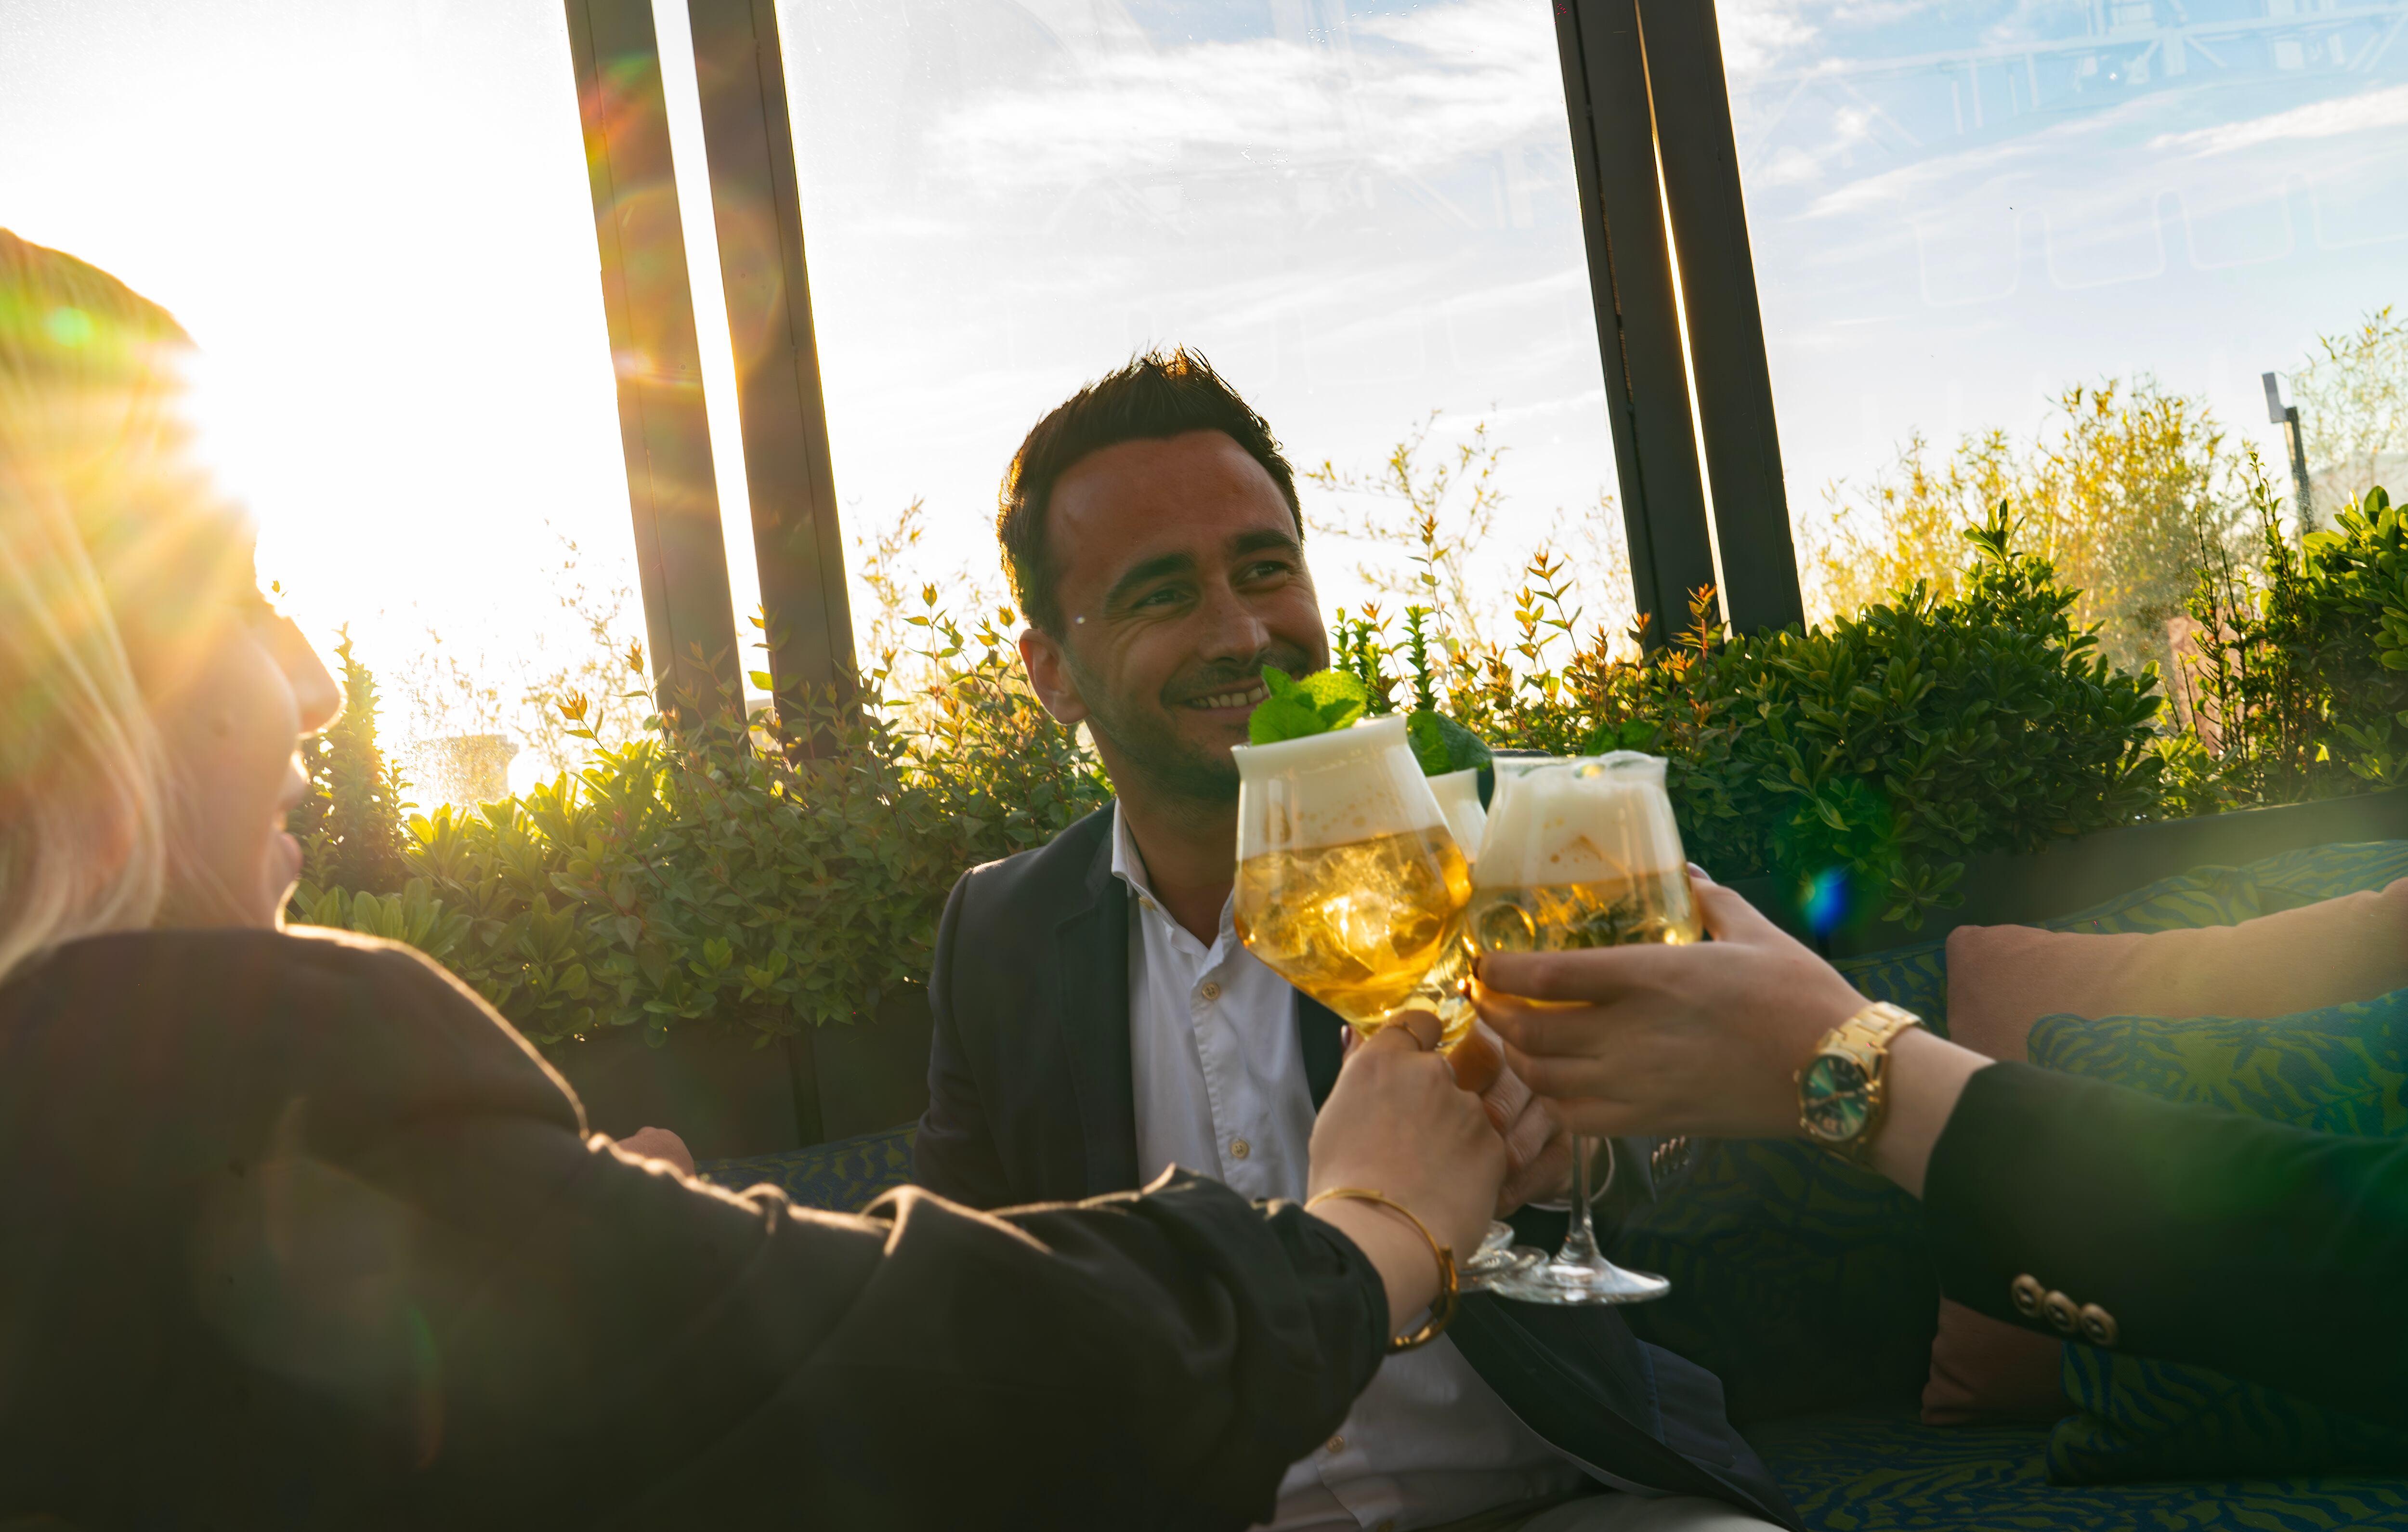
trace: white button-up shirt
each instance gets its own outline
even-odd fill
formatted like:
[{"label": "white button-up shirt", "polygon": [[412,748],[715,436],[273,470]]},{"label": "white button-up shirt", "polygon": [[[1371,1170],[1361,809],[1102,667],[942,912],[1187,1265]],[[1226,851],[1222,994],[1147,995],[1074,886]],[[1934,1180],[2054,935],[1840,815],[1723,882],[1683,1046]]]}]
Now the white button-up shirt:
[{"label": "white button-up shirt", "polygon": [[[1241,946],[1227,904],[1210,949],[1153,899],[1140,855],[1115,808],[1112,870],[1134,894],[1128,958],[1134,1101],[1141,1184],[1174,1164],[1217,1178],[1249,1198],[1303,1198],[1314,1110],[1296,1038],[1295,990]],[[1588,1481],[1513,1415],[1444,1336],[1415,1351],[1387,1357],[1338,1431],[1283,1477],[1273,1527],[1280,1531],[1432,1526],[1508,1504],[1568,1493]]]}]

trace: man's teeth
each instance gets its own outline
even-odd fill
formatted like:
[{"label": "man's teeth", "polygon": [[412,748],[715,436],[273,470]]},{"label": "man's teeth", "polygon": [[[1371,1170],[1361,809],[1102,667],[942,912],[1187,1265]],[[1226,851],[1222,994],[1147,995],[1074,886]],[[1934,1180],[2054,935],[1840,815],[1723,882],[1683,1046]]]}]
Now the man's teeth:
[{"label": "man's teeth", "polygon": [[1191,702],[1190,706],[1201,709],[1211,709],[1255,706],[1268,697],[1267,689],[1257,684],[1245,689],[1208,695]]}]

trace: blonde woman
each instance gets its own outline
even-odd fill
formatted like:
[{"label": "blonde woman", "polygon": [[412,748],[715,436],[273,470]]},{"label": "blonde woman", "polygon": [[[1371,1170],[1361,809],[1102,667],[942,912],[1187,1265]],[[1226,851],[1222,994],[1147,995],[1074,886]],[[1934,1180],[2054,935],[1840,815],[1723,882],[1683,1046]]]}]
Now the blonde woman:
[{"label": "blonde woman", "polygon": [[[80,1528],[643,1525],[1242,1526],[1268,1512],[1283,1471],[1338,1423],[1383,1353],[1440,1291],[1440,1266],[1411,1218],[1370,1200],[1251,1206],[1217,1183],[1182,1176],[1096,1204],[983,1215],[907,1191],[863,1217],[798,1212],[767,1189],[732,1196],[587,1133],[577,1100],[496,1014],[437,967],[399,947],[278,927],[299,858],[280,822],[302,790],[294,741],[334,716],[338,697],[322,666],[255,589],[248,528],[192,468],[176,419],[180,332],[165,313],[90,266],[0,233],[0,1525],[53,1516]],[[1313,1134],[1312,1185],[1376,1188],[1458,1249],[1477,1243],[1505,1167],[1496,1133],[1422,1038],[1400,1028],[1356,1052]]]}]

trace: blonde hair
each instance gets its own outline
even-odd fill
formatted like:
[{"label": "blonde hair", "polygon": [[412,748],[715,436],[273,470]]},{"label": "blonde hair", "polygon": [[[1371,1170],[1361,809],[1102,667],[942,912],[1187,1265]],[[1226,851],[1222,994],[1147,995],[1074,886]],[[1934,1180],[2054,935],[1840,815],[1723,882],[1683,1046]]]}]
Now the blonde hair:
[{"label": "blonde hair", "polygon": [[170,852],[165,761],[118,620],[165,587],[190,541],[174,528],[222,519],[187,466],[172,406],[181,388],[174,359],[190,342],[168,313],[92,266],[0,230],[0,981],[60,944],[93,934],[149,926],[162,900]]}]

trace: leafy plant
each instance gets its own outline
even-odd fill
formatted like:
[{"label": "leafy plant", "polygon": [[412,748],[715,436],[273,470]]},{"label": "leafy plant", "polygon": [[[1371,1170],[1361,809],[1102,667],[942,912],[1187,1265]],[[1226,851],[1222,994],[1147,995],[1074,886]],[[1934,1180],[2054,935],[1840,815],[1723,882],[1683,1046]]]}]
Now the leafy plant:
[{"label": "leafy plant", "polygon": [[355,653],[353,642],[346,629],[336,647],[345,698],[342,713],[325,729],[304,742],[301,752],[310,789],[288,816],[288,825],[303,847],[304,864],[314,880],[349,889],[385,894],[399,889],[408,878],[401,823],[408,786],[378,743],[379,690],[373,674]]},{"label": "leafy plant", "polygon": [[1964,438],[1942,453],[1918,434],[1908,438],[1891,467],[1860,485],[1836,484],[1827,493],[1831,513],[1802,528],[1804,570],[1820,609],[1835,617],[1863,609],[1922,580],[1945,598],[1960,594],[1957,529],[2003,501],[2011,507],[2026,547],[2047,558],[2074,597],[2073,621],[2099,631],[2101,651],[2118,666],[2135,672],[2169,657],[2166,623],[2185,609],[2201,544],[2234,547],[2245,512],[2241,469],[2212,410],[2201,401],[2141,378],[2062,389],[2042,429],[2024,440],[1998,429]]},{"label": "leafy plant", "polygon": [[1670,644],[1644,653],[1602,629],[1582,640],[1580,613],[1567,605],[1560,560],[1541,551],[1516,598],[1516,644],[1474,654],[1445,690],[1442,710],[1491,745],[1568,754],[1627,747],[1669,756],[1668,780],[1689,853],[1723,879],[1771,872],[1797,888],[1840,874],[1862,919],[1877,913],[1915,929],[1928,911],[1956,903],[1965,856],[2018,850],[2153,814],[2163,764],[2155,751],[2156,677],[2116,672],[2069,615],[2074,601],[2044,558],[2019,551],[2010,508],[2001,504],[1962,536],[1972,551],[1949,598],[1922,582],[1827,628],[1730,637],[1715,623],[1713,592],[1697,592],[1685,627]]},{"label": "leafy plant", "polygon": [[448,807],[408,819],[404,880],[365,892],[315,861],[295,901],[295,918],[408,940],[446,963],[541,1043],[637,1025],[657,1043],[674,1027],[715,1024],[767,1040],[809,1025],[844,1024],[876,1009],[886,992],[924,981],[946,894],[965,868],[1045,841],[1107,798],[1093,759],[1028,694],[998,615],[967,636],[928,589],[908,625],[920,638],[908,671],[884,666],[866,680],[864,709],[824,698],[802,719],[774,721],[772,742],[816,736],[835,746],[822,754],[753,747],[730,724],[610,746],[595,738],[581,696],[558,704],[567,732],[595,749],[586,766],[518,796],[465,812]]},{"label": "leafy plant", "polygon": [[2408,723],[2408,522],[2379,485],[2339,514],[2334,527],[2292,545],[2283,534],[2279,501],[2253,453],[2250,496],[2258,520],[2259,559],[2254,568],[2228,556],[2203,558],[2189,609],[2190,621],[2174,690],[2180,728],[2164,747],[2172,799],[2178,809],[2192,812],[2326,797],[2408,781],[2408,739],[2395,739],[2395,726]]}]

